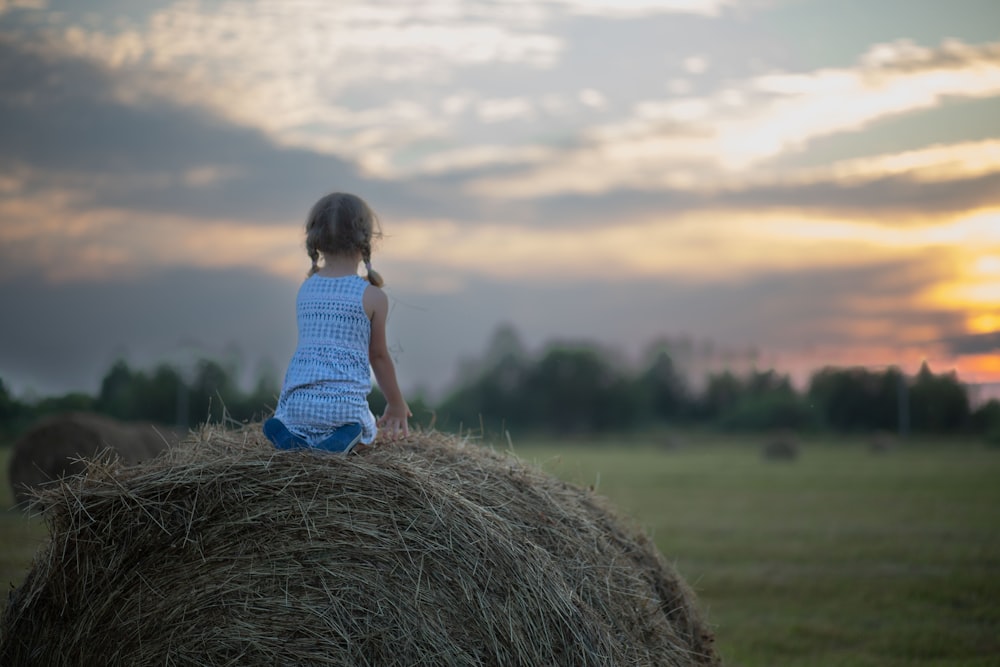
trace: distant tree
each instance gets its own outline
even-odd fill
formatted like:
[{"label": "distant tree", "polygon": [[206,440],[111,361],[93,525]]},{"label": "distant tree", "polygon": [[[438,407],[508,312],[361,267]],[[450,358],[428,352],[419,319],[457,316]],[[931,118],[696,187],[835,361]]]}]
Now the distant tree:
[{"label": "distant tree", "polygon": [[136,378],[133,386],[141,405],[136,407],[134,418],[164,424],[175,424],[187,427],[183,403],[186,396],[186,387],[179,371],[173,366],[166,364],[160,364],[147,376],[143,374]]},{"label": "distant tree", "polygon": [[603,431],[633,426],[637,413],[637,406],[629,383],[620,370],[614,367],[600,351],[593,347],[582,345],[553,345],[536,365],[530,368],[524,380],[524,398],[529,402],[530,414],[534,423],[565,434],[572,433]]},{"label": "distant tree", "polygon": [[202,358],[197,364],[194,378],[190,385],[189,398],[189,413],[195,423],[217,423],[223,421],[224,416],[228,414],[229,406],[239,403],[239,392],[231,371],[216,361]]},{"label": "distant tree", "polygon": [[90,395],[80,392],[72,392],[64,395],[52,397],[45,397],[34,404],[32,411],[35,419],[45,416],[67,412],[90,412],[95,410],[95,399]]},{"label": "distant tree", "polygon": [[719,425],[728,428],[758,430],[790,429],[799,430],[812,430],[818,428],[820,421],[818,412],[795,390],[789,377],[770,369],[763,371],[754,369],[747,374],[742,383],[742,391],[736,405],[719,415]]},{"label": "distant tree", "polygon": [[115,362],[102,379],[95,406],[96,410],[104,414],[123,420],[133,419],[137,411],[137,405],[136,386],[139,381],[138,374],[133,372],[125,360],[120,359]]},{"label": "distant tree", "polygon": [[7,439],[13,437],[22,427],[29,418],[27,407],[12,395],[2,379],[0,379],[0,439]]},{"label": "distant tree", "polygon": [[1000,428],[1000,400],[993,398],[977,407],[970,416],[970,424],[972,428],[978,432],[985,432],[992,427]]},{"label": "distant tree", "polygon": [[257,377],[253,387],[249,394],[243,397],[230,411],[231,417],[239,421],[261,421],[271,415],[276,407],[278,398],[281,388],[281,381],[277,372],[271,364],[264,364],[257,370]]},{"label": "distant tree", "polygon": [[183,379],[175,368],[166,364],[159,365],[150,373],[130,368],[125,360],[117,360],[102,379],[98,396],[93,403],[94,410],[124,421],[150,421],[163,424],[176,424],[183,411],[181,403],[188,392]]},{"label": "distant tree", "polygon": [[537,418],[536,411],[524,395],[530,366],[517,351],[509,351],[505,354],[494,356],[490,366],[483,365],[477,376],[469,376],[466,382],[458,387],[445,398],[438,411],[443,421],[442,426],[454,428],[461,426],[468,428],[477,428],[481,425],[486,428],[500,430],[512,424],[525,425]]},{"label": "distant tree", "polygon": [[177,369],[171,365],[161,364],[148,373],[131,369],[124,360],[116,361],[102,380],[100,392],[94,404],[95,410],[119,419],[151,421],[185,427],[204,422],[221,422],[224,416],[239,421],[259,420],[268,408],[267,401],[272,401],[277,389],[259,383],[256,391],[248,394],[241,390],[235,380],[235,370],[213,360],[202,359],[197,362],[193,380],[188,384]]},{"label": "distant tree", "polygon": [[970,416],[970,426],[975,433],[985,436],[988,442],[993,445],[1000,445],[1000,400],[996,399],[992,399],[976,408]]},{"label": "distant tree", "polygon": [[780,374],[772,369],[761,371],[754,368],[745,378],[743,382],[744,393],[748,393],[756,395],[767,394],[775,394],[783,396],[795,395],[795,391],[788,376]]},{"label": "distant tree", "polygon": [[722,414],[717,421],[718,425],[726,429],[741,430],[815,430],[819,428],[821,421],[818,413],[805,399],[794,392],[773,392],[760,394],[746,393],[736,405]]},{"label": "distant tree", "polygon": [[885,430],[897,430],[899,426],[899,390],[901,382],[905,381],[899,369],[892,367],[880,373],[863,367],[836,368],[826,367],[814,373],[811,378],[807,392],[808,400],[815,406],[824,425],[838,431]]},{"label": "distant tree", "polygon": [[676,367],[668,351],[663,348],[651,353],[645,369],[637,378],[635,390],[641,401],[642,407],[654,421],[676,420],[689,414],[692,400],[686,380]]},{"label": "distant tree", "polygon": [[727,412],[733,410],[742,398],[744,391],[743,381],[729,370],[718,373],[714,373],[709,376],[705,387],[700,398],[697,402],[699,416],[704,419],[715,420]]},{"label": "distant tree", "polygon": [[17,404],[15,400],[8,390],[2,378],[0,378],[0,423],[4,423],[14,418],[17,412]]},{"label": "distant tree", "polygon": [[723,428],[744,430],[803,429],[814,429],[818,427],[819,419],[817,412],[794,388],[789,377],[770,370],[753,369],[741,378],[728,371],[711,376],[702,399],[702,415]]},{"label": "distant tree", "polygon": [[606,353],[588,344],[553,344],[536,361],[526,359],[518,338],[509,331],[501,330],[495,337],[483,362],[477,365],[468,364],[467,369],[478,367],[478,374],[467,373],[464,381],[445,398],[437,411],[443,428],[483,428],[488,431],[515,428],[547,430],[559,433],[586,433],[633,427],[639,415],[641,402],[637,395],[637,386]]},{"label": "distant tree", "polygon": [[[440,403],[436,412],[439,427],[444,428],[486,429],[500,431],[514,424],[521,426],[531,423],[535,418],[535,409],[524,396],[526,378],[531,365],[520,337],[513,327],[505,324],[498,327],[494,332],[481,359],[463,361],[457,385]],[[416,417],[417,413],[411,403],[411,407]]]},{"label": "distant tree", "polygon": [[492,373],[501,365],[523,365],[527,359],[525,347],[520,336],[512,325],[506,324],[501,324],[493,332],[482,357],[478,359],[467,359],[460,362],[457,382],[458,386],[473,384],[485,375]]},{"label": "distant tree", "polygon": [[914,379],[909,394],[912,424],[915,430],[931,433],[957,432],[969,426],[970,412],[970,404],[967,389],[960,382],[954,372],[936,375],[932,373],[926,361],[921,367]]}]

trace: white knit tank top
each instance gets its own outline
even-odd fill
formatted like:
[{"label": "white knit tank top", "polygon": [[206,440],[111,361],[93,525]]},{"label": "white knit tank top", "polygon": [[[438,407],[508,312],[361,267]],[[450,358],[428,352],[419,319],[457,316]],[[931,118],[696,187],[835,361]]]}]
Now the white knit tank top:
[{"label": "white knit tank top", "polygon": [[335,427],[350,423],[360,423],[363,430],[361,442],[372,443],[376,434],[376,421],[370,410],[367,397],[372,388],[369,357],[371,324],[361,302],[369,282],[357,275],[330,278],[314,274],[301,285],[297,297],[298,345],[287,369],[275,416],[292,432],[304,438],[312,445],[319,444]]}]

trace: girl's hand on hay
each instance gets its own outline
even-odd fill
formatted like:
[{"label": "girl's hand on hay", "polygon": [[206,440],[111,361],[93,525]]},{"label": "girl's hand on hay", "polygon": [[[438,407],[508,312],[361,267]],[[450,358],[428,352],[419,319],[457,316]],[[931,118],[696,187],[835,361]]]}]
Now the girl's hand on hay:
[{"label": "girl's hand on hay", "polygon": [[369,349],[369,360],[377,382],[387,402],[383,415],[377,422],[380,432],[379,437],[392,441],[409,436],[409,430],[407,420],[412,414],[400,390],[392,360],[387,346],[385,328],[388,309],[388,298],[379,288],[370,286],[366,288],[364,299],[370,300],[371,335]]},{"label": "girl's hand on hay", "polygon": [[413,416],[405,401],[400,402],[387,403],[384,413],[379,419],[377,423],[381,435],[391,441],[409,436],[408,418]]}]

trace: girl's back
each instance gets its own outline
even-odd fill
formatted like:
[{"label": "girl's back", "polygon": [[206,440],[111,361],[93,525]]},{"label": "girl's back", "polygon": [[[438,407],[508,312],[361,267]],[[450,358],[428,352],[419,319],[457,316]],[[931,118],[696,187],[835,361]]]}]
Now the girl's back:
[{"label": "girl's back", "polygon": [[332,426],[358,421],[360,413],[365,434],[374,434],[375,422],[368,407],[367,396],[371,389],[369,354],[371,324],[363,306],[363,295],[369,283],[358,275],[331,277],[314,274],[302,284],[297,295],[298,346],[288,368],[275,416],[300,435],[312,440],[327,434]]},{"label": "girl's back", "polygon": [[371,330],[370,322],[363,306],[364,293],[369,284],[366,280],[357,275],[326,277],[320,274],[315,274],[303,282],[297,294],[296,309],[298,328],[298,346],[300,351],[305,348],[321,353],[335,351],[358,355],[357,363],[364,369],[364,380],[368,384],[368,354]]}]

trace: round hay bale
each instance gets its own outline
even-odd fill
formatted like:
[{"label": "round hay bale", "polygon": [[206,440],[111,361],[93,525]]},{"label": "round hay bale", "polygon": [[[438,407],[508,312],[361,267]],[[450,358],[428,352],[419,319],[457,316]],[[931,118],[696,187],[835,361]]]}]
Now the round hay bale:
[{"label": "round hay bale", "polygon": [[667,451],[675,451],[685,448],[685,441],[680,437],[674,434],[666,434],[660,441],[660,449]]},{"label": "round hay bale", "polygon": [[886,431],[876,431],[870,438],[868,444],[869,451],[874,454],[884,454],[889,452],[896,448],[897,444],[897,438],[893,433]]},{"label": "round hay bale", "polygon": [[410,665],[719,665],[712,634],[697,609],[694,594],[643,533],[620,519],[596,494],[562,482],[503,454],[439,433],[414,433],[402,444],[378,446],[347,457],[312,451],[276,452],[254,427],[235,432],[204,430],[164,456],[131,468],[94,461],[84,473],[46,489],[39,500],[52,535],[21,586],[12,593],[0,626],[0,664]]},{"label": "round hay bale", "polygon": [[16,503],[23,506],[30,500],[33,490],[62,477],[79,473],[85,468],[82,459],[106,456],[114,457],[129,465],[155,457],[178,439],[171,432],[147,423],[126,423],[98,414],[79,412],[72,412],[56,415],[42,420],[28,430],[15,442],[8,466],[8,478]]},{"label": "round hay bale", "polygon": [[798,439],[794,433],[790,431],[781,431],[773,436],[764,446],[762,452],[763,459],[767,461],[782,462],[789,462],[794,461],[798,458],[800,451]]}]

